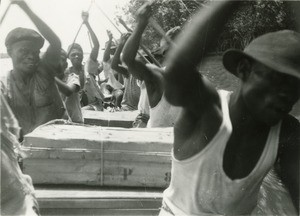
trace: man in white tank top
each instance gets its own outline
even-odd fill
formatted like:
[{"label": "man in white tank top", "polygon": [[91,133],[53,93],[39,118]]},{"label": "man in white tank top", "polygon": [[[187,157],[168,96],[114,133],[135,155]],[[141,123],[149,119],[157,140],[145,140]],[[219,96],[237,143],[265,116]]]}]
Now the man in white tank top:
[{"label": "man in white tank top", "polygon": [[[137,24],[132,34],[127,41],[124,47],[123,52],[123,60],[128,67],[128,71],[134,76],[138,79],[145,82],[147,92],[149,101],[150,109],[150,118],[147,127],[173,127],[181,108],[172,105],[164,98],[163,75],[164,68],[160,68],[152,64],[145,64],[135,59],[137,53],[142,35],[148,23],[148,20],[151,14],[151,4],[146,4],[138,11],[137,20]],[[161,59],[160,57],[159,61],[163,61],[165,53],[166,53],[170,46],[165,40],[161,40],[161,44],[160,48],[156,52],[160,54]],[[167,32],[167,35],[172,39],[174,39],[181,29],[179,27],[175,27]]]},{"label": "man in white tank top", "polygon": [[244,51],[234,50],[227,51],[224,55],[223,62],[226,69],[241,79],[242,83],[240,89],[230,95],[225,92],[217,92],[213,86],[198,72],[197,67],[207,52],[215,42],[225,23],[238,5],[239,1],[212,1],[210,5],[194,17],[189,25],[185,30],[185,34],[180,35],[177,45],[168,55],[164,76],[165,84],[165,96],[170,103],[175,106],[180,106],[184,109],[174,127],[174,143],[172,155],[172,178],[169,188],[164,191],[163,205],[160,215],[244,215],[251,214],[256,207],[259,192],[263,179],[273,166],[290,193],[294,207],[299,211],[299,122],[288,114],[299,98],[300,90],[300,34],[293,31],[287,30],[266,34],[254,40],[246,47]]}]

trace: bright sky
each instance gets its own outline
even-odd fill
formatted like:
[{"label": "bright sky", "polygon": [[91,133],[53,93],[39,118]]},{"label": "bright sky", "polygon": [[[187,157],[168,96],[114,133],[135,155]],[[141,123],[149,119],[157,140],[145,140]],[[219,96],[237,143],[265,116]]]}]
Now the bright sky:
[{"label": "bright sky", "polygon": [[[68,45],[72,43],[79,28],[82,22],[81,15],[81,11],[87,11],[90,5],[92,0],[28,0],[26,1],[33,11],[44,21],[48,24],[61,40],[63,49],[67,50]],[[121,11],[116,8],[121,7],[130,0],[94,0],[94,4],[89,11],[89,22],[97,36],[100,43],[100,49],[104,48],[104,45],[108,38],[106,33],[106,29],[111,30],[115,38],[119,38],[120,34],[100,11],[97,6],[100,6],[109,17],[114,20],[117,11]],[[17,27],[33,28],[33,29],[37,30],[31,21],[19,7],[15,5],[12,5],[9,10],[3,22],[0,27],[0,53],[6,53],[6,48],[4,44],[5,38],[9,31]],[[76,42],[82,45],[84,52],[90,52],[91,48],[87,32],[87,28],[83,26],[77,38]],[[0,18],[2,18],[4,12],[11,0],[1,0],[0,11]],[[117,26],[122,32],[126,32],[122,25]],[[42,50],[43,51],[47,48],[48,44],[46,42]]]}]

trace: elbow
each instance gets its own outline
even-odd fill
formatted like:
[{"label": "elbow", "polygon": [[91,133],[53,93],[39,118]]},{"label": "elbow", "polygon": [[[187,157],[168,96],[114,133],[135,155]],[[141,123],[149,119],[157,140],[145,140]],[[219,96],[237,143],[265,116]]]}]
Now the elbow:
[{"label": "elbow", "polygon": [[131,66],[132,66],[133,62],[133,60],[129,55],[123,54],[121,58],[121,61],[125,63],[128,67]]}]

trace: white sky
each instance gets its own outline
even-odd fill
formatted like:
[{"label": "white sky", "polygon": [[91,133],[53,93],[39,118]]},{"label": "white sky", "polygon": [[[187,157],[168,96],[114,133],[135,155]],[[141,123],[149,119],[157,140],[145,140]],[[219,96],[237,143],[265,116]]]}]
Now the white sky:
[{"label": "white sky", "polygon": [[[62,48],[67,49],[68,45],[72,43],[79,28],[82,22],[81,16],[81,12],[86,10],[90,7],[91,0],[28,0],[26,1],[33,11],[44,21],[48,24],[61,40],[62,44]],[[95,4],[91,8],[89,12],[89,21],[100,43],[100,51],[103,47],[108,38],[106,33],[106,29],[111,30],[115,38],[119,38],[120,34],[109,22],[97,7],[98,4],[112,20],[115,18],[116,6],[120,7],[127,3],[130,0],[95,0]],[[17,27],[33,28],[33,29],[37,30],[31,21],[19,7],[15,5],[12,5],[9,10],[3,22],[0,27],[0,53],[6,53],[6,48],[4,44],[5,38],[9,31]],[[87,28],[83,26],[77,38],[76,42],[80,44],[83,48],[84,52],[90,52],[91,48],[87,32]],[[1,0],[0,11],[0,18],[1,18],[10,1],[8,0]],[[124,28],[119,25],[118,27],[122,32],[126,32]],[[49,43],[46,43],[42,49],[43,52],[47,47]]]}]

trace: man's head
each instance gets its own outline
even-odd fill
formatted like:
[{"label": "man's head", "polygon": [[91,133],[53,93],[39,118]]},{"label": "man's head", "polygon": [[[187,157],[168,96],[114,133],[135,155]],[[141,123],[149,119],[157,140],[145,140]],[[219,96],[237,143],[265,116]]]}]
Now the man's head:
[{"label": "man's head", "polygon": [[71,62],[74,67],[81,67],[83,58],[83,51],[82,47],[78,44],[76,43],[72,43],[74,44],[69,45],[68,50],[68,54],[69,54],[68,58],[69,58]]},{"label": "man's head", "polygon": [[243,51],[234,50],[230,50],[225,53],[223,57],[223,63],[226,69],[241,79],[243,83],[241,88],[241,92],[244,102],[249,110],[256,119],[269,125],[273,125],[289,113],[293,106],[299,98],[300,94],[300,34],[293,31],[285,30],[266,34],[255,39]]},{"label": "man's head", "polygon": [[42,36],[34,30],[25,28],[16,28],[9,32],[6,38],[5,42],[6,48],[7,46],[7,51],[12,60],[14,70],[20,73],[29,75],[33,74],[36,70],[40,59],[39,56],[40,50],[44,44],[44,40]]}]

